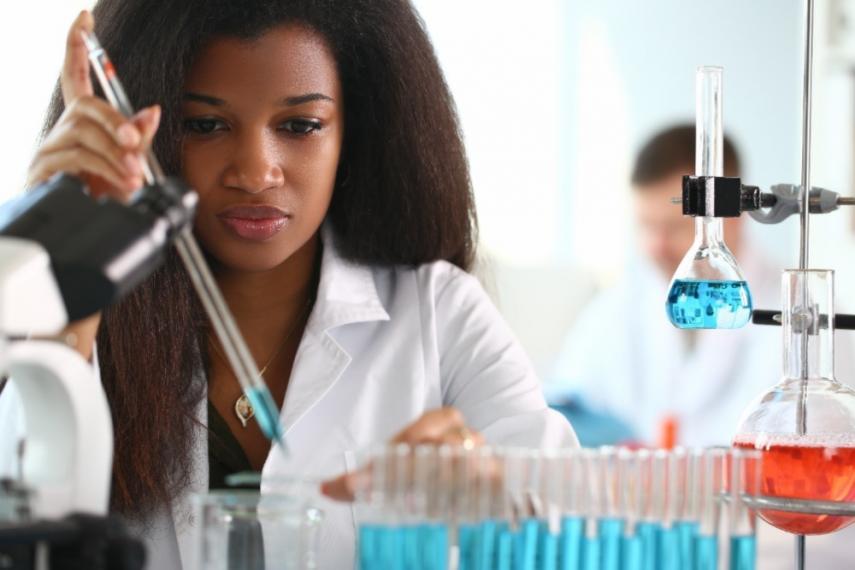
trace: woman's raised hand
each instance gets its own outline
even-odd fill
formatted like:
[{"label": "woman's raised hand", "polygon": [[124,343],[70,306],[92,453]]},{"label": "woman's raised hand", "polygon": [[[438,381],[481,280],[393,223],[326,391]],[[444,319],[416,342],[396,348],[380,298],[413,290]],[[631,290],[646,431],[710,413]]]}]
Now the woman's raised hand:
[{"label": "woman's raised hand", "polygon": [[43,182],[61,171],[81,177],[95,196],[108,195],[123,202],[143,183],[140,157],[154,138],[160,119],[160,107],[154,106],[142,110],[129,120],[106,101],[94,95],[87,50],[81,33],[93,31],[94,23],[91,13],[84,11],[76,19],[69,30],[65,58],[61,76],[61,86],[65,110],[40,147],[29,168],[27,186],[32,187]]}]

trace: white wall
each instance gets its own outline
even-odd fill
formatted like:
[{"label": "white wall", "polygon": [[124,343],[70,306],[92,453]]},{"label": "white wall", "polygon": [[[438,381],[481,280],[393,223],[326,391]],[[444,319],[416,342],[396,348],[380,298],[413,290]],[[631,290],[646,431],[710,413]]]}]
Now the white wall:
[{"label": "white wall", "polygon": [[94,5],[93,0],[30,0],[8,4],[6,10],[11,12],[5,20],[4,30],[0,37],[0,68],[4,73],[3,87],[0,91],[0,107],[3,111],[3,134],[0,138],[0,167],[3,173],[3,179],[0,185],[0,201],[4,201],[23,189],[27,168],[36,147],[44,116],[52,91],[60,73],[68,27],[79,12]]}]

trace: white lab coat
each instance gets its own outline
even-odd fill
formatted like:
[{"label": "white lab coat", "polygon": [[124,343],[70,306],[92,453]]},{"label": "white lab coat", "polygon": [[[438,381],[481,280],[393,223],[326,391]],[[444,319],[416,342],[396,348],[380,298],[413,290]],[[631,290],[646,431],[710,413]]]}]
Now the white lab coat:
[{"label": "white lab coat", "polygon": [[[539,382],[524,352],[475,278],[445,261],[416,267],[378,267],[353,264],[341,258],[326,231],[317,299],[298,350],[280,419],[293,457],[289,466],[277,451],[269,454],[262,471],[264,477],[293,473],[315,478],[333,476],[353,468],[352,451],[386,440],[428,410],[447,405],[459,407],[469,425],[493,444],[560,447],[579,445],[565,418],[547,408]],[[207,432],[200,428],[193,446],[194,469],[190,488],[171,508],[138,526],[150,547],[149,569],[156,570],[190,569],[193,532],[191,493],[208,490]],[[332,570],[353,568],[356,521],[352,505],[327,502],[321,506],[325,516],[320,538],[320,568]],[[11,433],[11,416],[0,419],[0,441]],[[203,425],[207,422],[204,401],[197,410]],[[0,402],[14,397],[14,391],[5,391]]]}]

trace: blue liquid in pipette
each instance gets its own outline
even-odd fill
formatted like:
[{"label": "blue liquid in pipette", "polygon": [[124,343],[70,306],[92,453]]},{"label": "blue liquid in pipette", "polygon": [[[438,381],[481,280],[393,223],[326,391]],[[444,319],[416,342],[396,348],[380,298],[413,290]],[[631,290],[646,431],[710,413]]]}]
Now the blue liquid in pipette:
[{"label": "blue liquid in pipette", "polygon": [[277,408],[267,387],[263,386],[248,389],[245,393],[253,409],[254,416],[260,427],[263,434],[269,439],[277,443],[285,453],[287,450]]},{"label": "blue liquid in pipette", "polygon": [[672,527],[668,528],[660,527],[657,537],[657,565],[658,570],[683,570],[680,564],[680,548],[679,535],[676,528]]},{"label": "blue liquid in pipette", "polygon": [[432,523],[421,525],[418,530],[419,536],[419,548],[421,556],[421,566],[417,566],[422,570],[447,570],[448,566],[448,529],[446,525],[438,523]]},{"label": "blue liquid in pipette", "polygon": [[559,546],[559,570],[579,570],[582,559],[583,539],[585,522],[584,519],[577,517],[566,517],[562,520],[561,527],[561,534]]},{"label": "blue liquid in pipette", "polygon": [[641,539],[642,545],[642,570],[658,570],[657,544],[660,528],[659,524],[651,522],[639,522],[636,527],[636,534]]},{"label": "blue liquid in pipette", "polygon": [[520,526],[515,534],[513,546],[513,570],[536,570],[537,550],[539,531],[539,521],[536,519],[526,519],[520,522]]},{"label": "blue liquid in pipette", "polygon": [[680,521],[675,524],[679,539],[680,568],[689,569],[694,568],[694,552],[695,538],[698,531],[699,523],[692,521]]},{"label": "blue liquid in pipette", "polygon": [[537,570],[557,570],[558,556],[558,549],[559,535],[554,534],[550,531],[549,526],[546,522],[539,523],[539,535],[537,547],[536,566]]},{"label": "blue liquid in pipette", "polygon": [[730,561],[729,570],[755,570],[756,562],[756,540],[754,536],[732,536],[730,540]]},{"label": "blue liquid in pipette", "polygon": [[600,570],[600,560],[601,562],[600,551],[601,543],[599,537],[591,537],[585,536],[583,540],[583,558],[580,570]]},{"label": "blue liquid in pipette", "polygon": [[729,329],[742,327],[749,321],[752,309],[752,301],[747,283],[742,281],[675,280],[668,295],[666,306],[668,317],[674,326],[685,329]]},{"label": "blue liquid in pipette", "polygon": [[695,539],[694,556],[694,565],[693,570],[718,570],[718,540],[717,536],[698,535]]},{"label": "blue liquid in pipette", "polygon": [[621,540],[623,533],[624,520],[609,518],[598,520],[598,533],[601,545],[600,554],[600,566],[601,570],[620,570],[620,556]]},{"label": "blue liquid in pipette", "polygon": [[643,570],[644,560],[643,542],[641,537],[637,534],[632,535],[624,535],[621,540],[621,570]]}]

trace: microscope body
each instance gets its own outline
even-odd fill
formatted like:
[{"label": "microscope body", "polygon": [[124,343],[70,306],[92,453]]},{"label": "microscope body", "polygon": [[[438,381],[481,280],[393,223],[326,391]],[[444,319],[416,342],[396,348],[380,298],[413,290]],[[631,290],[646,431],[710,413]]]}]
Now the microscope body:
[{"label": "microscope body", "polygon": [[[58,336],[68,323],[87,317],[116,302],[154,272],[181,231],[189,231],[198,195],[173,179],[140,189],[126,205],[107,198],[92,199],[81,180],[67,175],[60,175],[0,209],[0,377],[6,376],[19,395],[25,418],[25,440],[16,488],[27,497],[26,508],[18,512],[17,520],[4,520],[0,507],[0,553],[16,568],[30,568],[37,549],[49,543],[56,551],[85,552],[74,544],[93,540],[92,528],[102,529],[94,540],[110,540],[120,545],[118,556],[139,562],[141,545],[114,529],[122,526],[104,518],[108,511],[113,452],[113,427],[107,399],[96,372],[97,358],[92,364],[63,342],[31,338]],[[123,568],[138,568],[137,562],[116,566]]]}]

